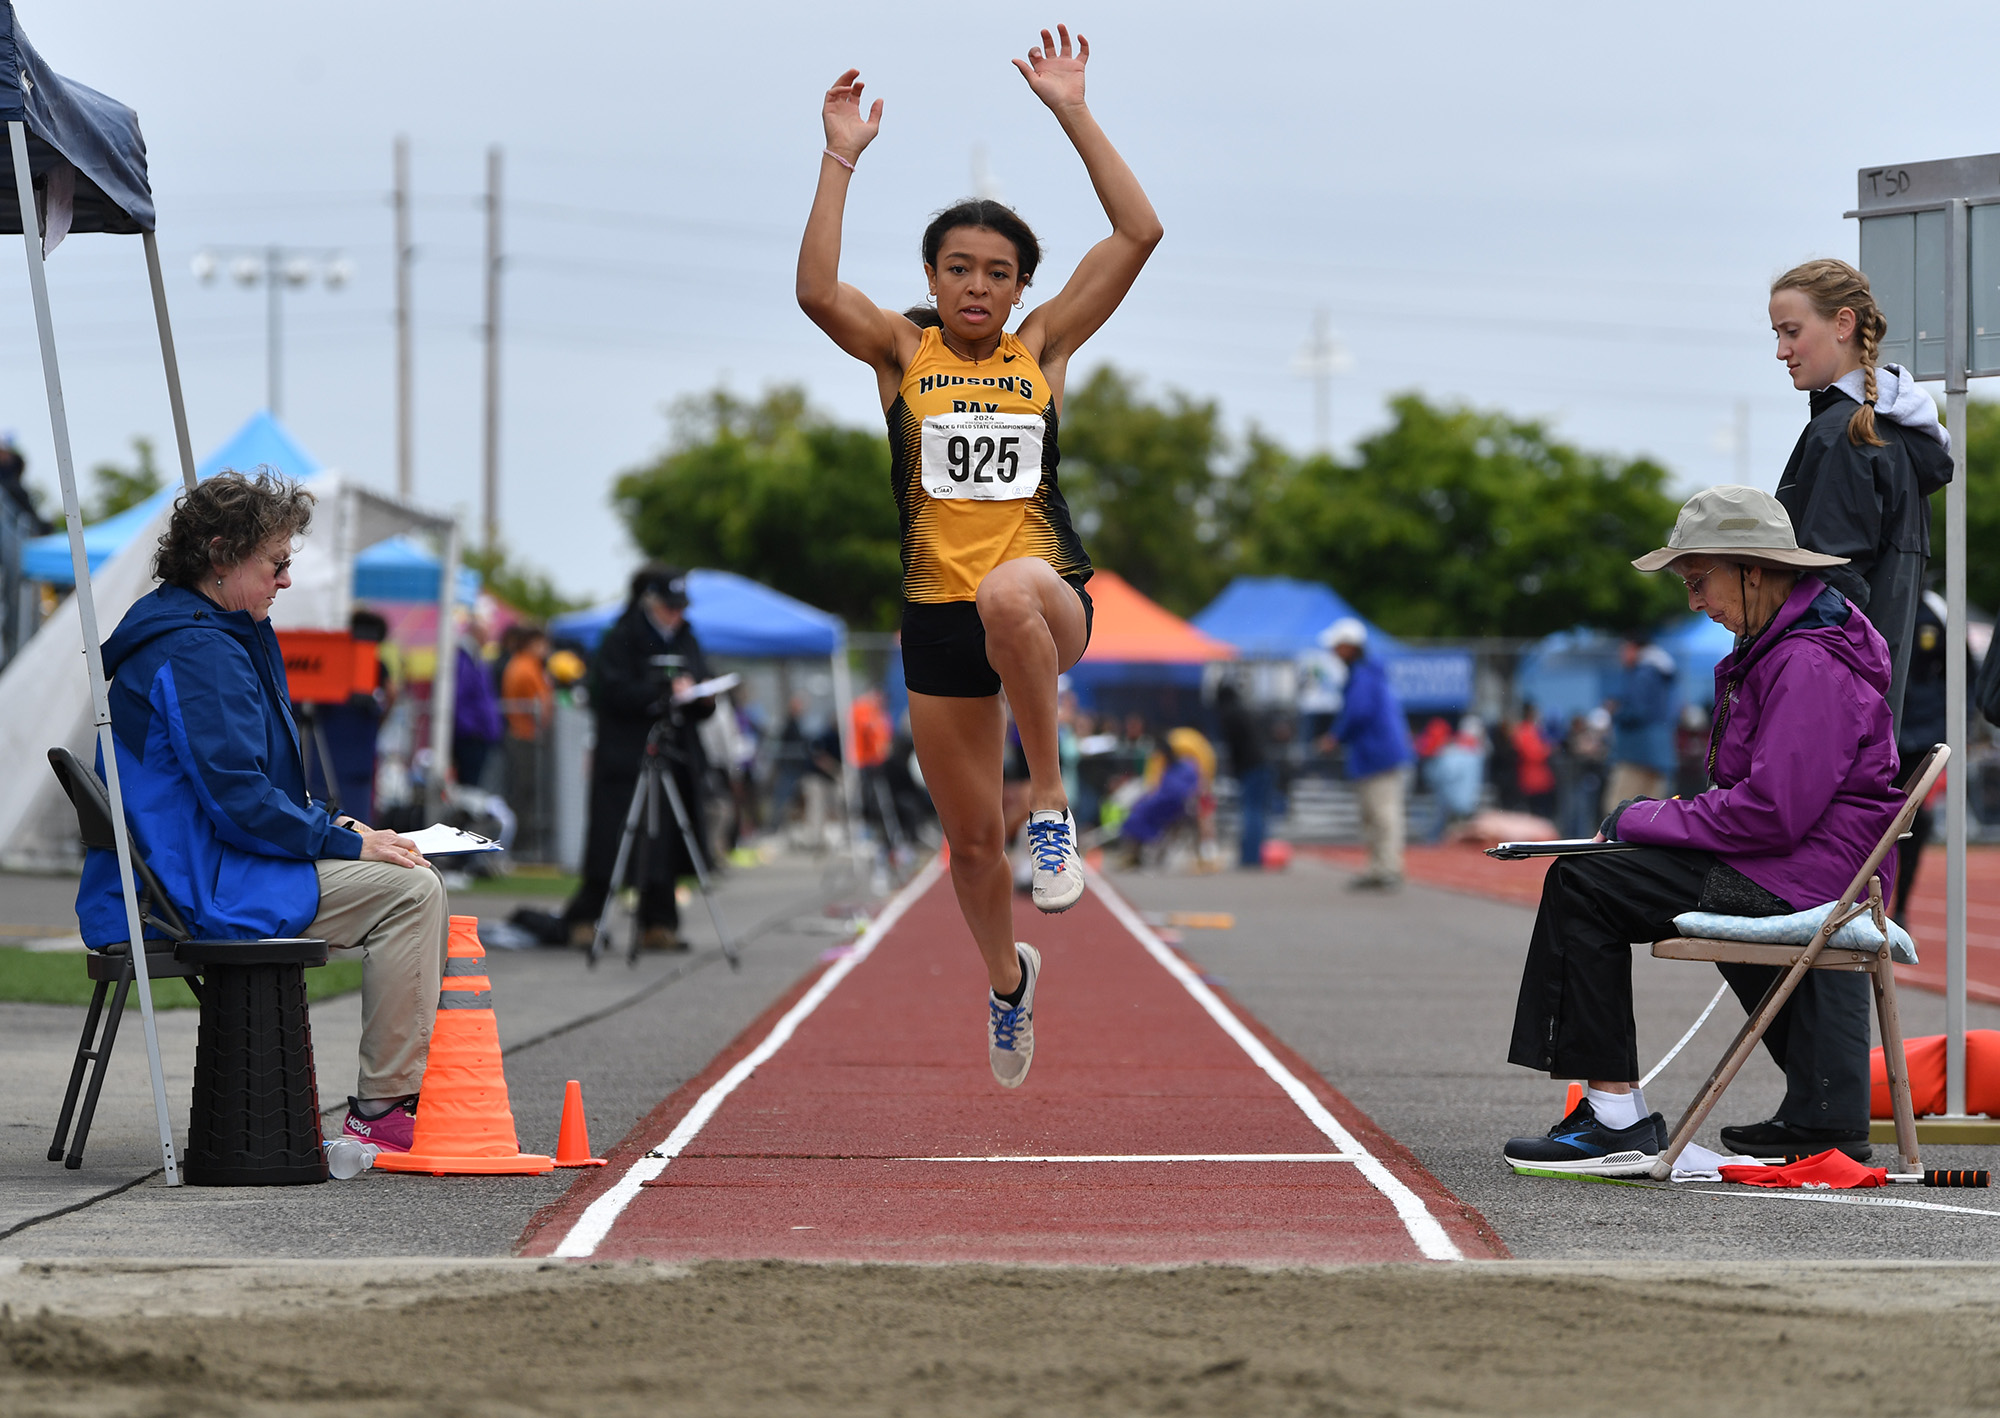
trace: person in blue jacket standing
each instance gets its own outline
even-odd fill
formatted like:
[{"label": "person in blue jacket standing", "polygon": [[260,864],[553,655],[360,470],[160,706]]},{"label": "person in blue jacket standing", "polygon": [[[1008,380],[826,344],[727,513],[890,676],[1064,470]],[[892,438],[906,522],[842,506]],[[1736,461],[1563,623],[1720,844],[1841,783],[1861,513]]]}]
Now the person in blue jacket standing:
[{"label": "person in blue jacket standing", "polygon": [[1603,811],[1608,814],[1617,804],[1633,797],[1664,798],[1678,764],[1675,736],[1675,661],[1642,631],[1627,635],[1621,647],[1622,674],[1615,696],[1609,705],[1613,724],[1612,765],[1603,797]]},{"label": "person in blue jacket standing", "polygon": [[[160,586],[134,603],[103,647],[115,747],[132,838],[198,939],[310,937],[361,950],[364,964],[359,1078],[344,1131],[392,1150],[408,1150],[447,949],[448,909],[442,882],[409,839],[330,812],[309,793],[278,640],[268,617],[277,594],[289,586],[293,544],[311,523],[312,495],[261,469],[252,477],[225,471],[180,495],[155,559]],[[96,950],[128,939],[116,859],[108,850],[88,852],[76,903],[83,939]]]},{"label": "person in blue jacket standing", "polygon": [[1369,850],[1368,868],[1348,884],[1354,888],[1392,890],[1402,885],[1405,835],[1405,770],[1414,757],[1404,713],[1381,664],[1366,655],[1367,629],[1360,620],[1347,616],[1330,626],[1323,639],[1349,669],[1342,706],[1331,733],[1346,749],[1346,769],[1357,795],[1363,835]]}]

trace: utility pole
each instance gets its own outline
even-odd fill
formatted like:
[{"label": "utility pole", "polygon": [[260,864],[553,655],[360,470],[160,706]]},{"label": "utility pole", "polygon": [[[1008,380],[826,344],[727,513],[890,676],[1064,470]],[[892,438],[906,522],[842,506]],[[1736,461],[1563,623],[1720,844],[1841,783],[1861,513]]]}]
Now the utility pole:
[{"label": "utility pole", "polygon": [[1351,370],[1352,361],[1345,347],[1340,344],[1331,327],[1329,311],[1323,308],[1315,312],[1312,337],[1295,362],[1295,371],[1313,378],[1316,440],[1319,451],[1331,453],[1331,387],[1333,377]]},{"label": "utility pole", "polygon": [[1750,480],[1751,463],[1750,444],[1750,403],[1746,400],[1737,400],[1735,412],[1735,426],[1733,442],[1735,457],[1736,480],[1739,485],[1747,485]]},{"label": "utility pole", "polygon": [[283,255],[280,247],[272,246],[266,249],[264,278],[267,292],[267,389],[266,408],[274,419],[282,417],[281,397],[282,385],[282,336],[281,263]]},{"label": "utility pole", "polygon": [[497,145],[489,148],[487,156],[485,297],[485,337],[483,447],[483,543],[488,555],[496,554],[500,546],[498,504],[500,349],[502,151]]},{"label": "utility pole", "polygon": [[262,283],[266,290],[266,410],[274,417],[282,417],[283,361],[283,287],[305,287],[319,278],[330,292],[342,289],[353,276],[353,266],[338,249],[273,246],[210,246],[198,252],[190,265],[194,274],[204,285],[212,283],[222,268],[222,258],[229,258],[229,276],[246,289]]},{"label": "utility pole", "polygon": [[412,248],[410,214],[411,203],[408,137],[398,134],[394,144],[394,195],[396,378],[396,464],[398,497],[408,502],[413,496],[413,369],[411,287]]}]

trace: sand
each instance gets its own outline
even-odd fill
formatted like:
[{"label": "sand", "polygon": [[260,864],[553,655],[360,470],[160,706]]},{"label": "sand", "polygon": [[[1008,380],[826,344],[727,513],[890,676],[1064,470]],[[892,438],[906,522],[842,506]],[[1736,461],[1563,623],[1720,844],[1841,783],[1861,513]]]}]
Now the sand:
[{"label": "sand", "polygon": [[563,1415],[1492,1414],[1989,1412],[2000,1406],[2000,1267],[1981,1265],[1568,1266],[1510,1263],[1266,1271],[1222,1267],[1140,1270],[706,1264],[690,1268],[521,1262],[176,1263],[0,1262],[0,1410],[9,1415]]}]

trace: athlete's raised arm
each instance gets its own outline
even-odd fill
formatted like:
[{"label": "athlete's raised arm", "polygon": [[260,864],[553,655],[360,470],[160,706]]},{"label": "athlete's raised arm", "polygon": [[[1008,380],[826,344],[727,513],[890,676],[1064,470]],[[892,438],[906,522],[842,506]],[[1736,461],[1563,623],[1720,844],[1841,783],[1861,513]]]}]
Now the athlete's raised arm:
[{"label": "athlete's raised arm", "polygon": [[1113,314],[1163,234],[1163,228],[1136,177],[1102,131],[1085,104],[1085,68],[1090,53],[1087,39],[1077,34],[1074,55],[1067,26],[1058,25],[1059,42],[1043,29],[1040,47],[1031,48],[1027,60],[1012,60],[1038,98],[1051,109],[1080,155],[1112,227],[1112,234],[1095,245],[1082,259],[1061,292],[1028,315],[1019,333],[1053,380],[1061,377],[1049,364],[1062,362]]},{"label": "athlete's raised arm", "polygon": [[849,69],[827,90],[822,108],[827,150],[821,156],[818,186],[803,237],[797,269],[797,298],[802,310],[844,350],[875,368],[892,387],[904,361],[903,345],[913,350],[918,338],[915,328],[899,314],[878,307],[859,290],[838,280],[844,202],[858,159],[879,132],[883,103],[877,99],[865,120],[859,108],[863,86],[856,69]]}]

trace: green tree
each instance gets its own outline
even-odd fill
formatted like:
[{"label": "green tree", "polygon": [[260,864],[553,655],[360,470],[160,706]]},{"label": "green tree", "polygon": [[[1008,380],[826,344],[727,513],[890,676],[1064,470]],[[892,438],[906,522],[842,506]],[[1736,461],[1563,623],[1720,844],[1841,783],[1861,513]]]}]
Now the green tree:
[{"label": "green tree", "polygon": [[840,427],[810,409],[802,388],[777,387],[753,404],[721,390],[677,402],[673,410],[673,437],[668,451],[654,462],[621,475],[614,486],[614,502],[636,544],[649,556],[679,564],[733,570],[842,617],[855,628],[893,628],[900,612],[900,537],[885,434]]},{"label": "green tree", "polygon": [[1391,632],[1414,636],[1535,636],[1578,624],[1617,626],[1653,621],[1684,605],[1669,578],[1638,576],[1627,563],[1662,542],[1678,506],[1665,492],[1666,470],[1647,459],[1624,461],[1584,452],[1554,440],[1541,424],[1461,407],[1439,407],[1411,393],[1391,400],[1392,425],[1362,442],[1352,463],[1315,455],[1286,476],[1265,479],[1250,505],[1245,557],[1270,571],[1329,581],[1363,613]]},{"label": "green tree", "polygon": [[1271,477],[1283,475],[1288,460],[1272,445],[1253,438],[1247,458],[1233,465],[1218,405],[1170,390],[1162,403],[1143,398],[1136,379],[1103,365],[1065,401],[1061,431],[1061,484],[1093,563],[1118,573],[1141,591],[1177,613],[1190,614],[1209,602],[1238,569],[1249,502]]},{"label": "green tree", "polygon": [[465,563],[481,574],[486,589],[499,599],[531,619],[545,624],[555,616],[586,607],[590,602],[564,595],[544,572],[514,561],[504,546],[491,552],[479,548],[465,552]]},{"label": "green tree", "polygon": [[133,467],[127,468],[108,461],[96,464],[92,470],[95,495],[79,509],[86,525],[99,522],[142,502],[162,488],[166,483],[156,464],[154,445],[150,439],[135,435],[131,440],[135,456]]},{"label": "green tree", "polygon": [[[2000,544],[2000,402],[1976,400],[1968,402],[1966,442],[1967,562],[1967,596],[1971,604],[1989,612],[2000,609],[2000,558],[1992,553]],[[1945,562],[1945,493],[1941,491],[1932,497],[1932,567],[1941,572]]]}]

